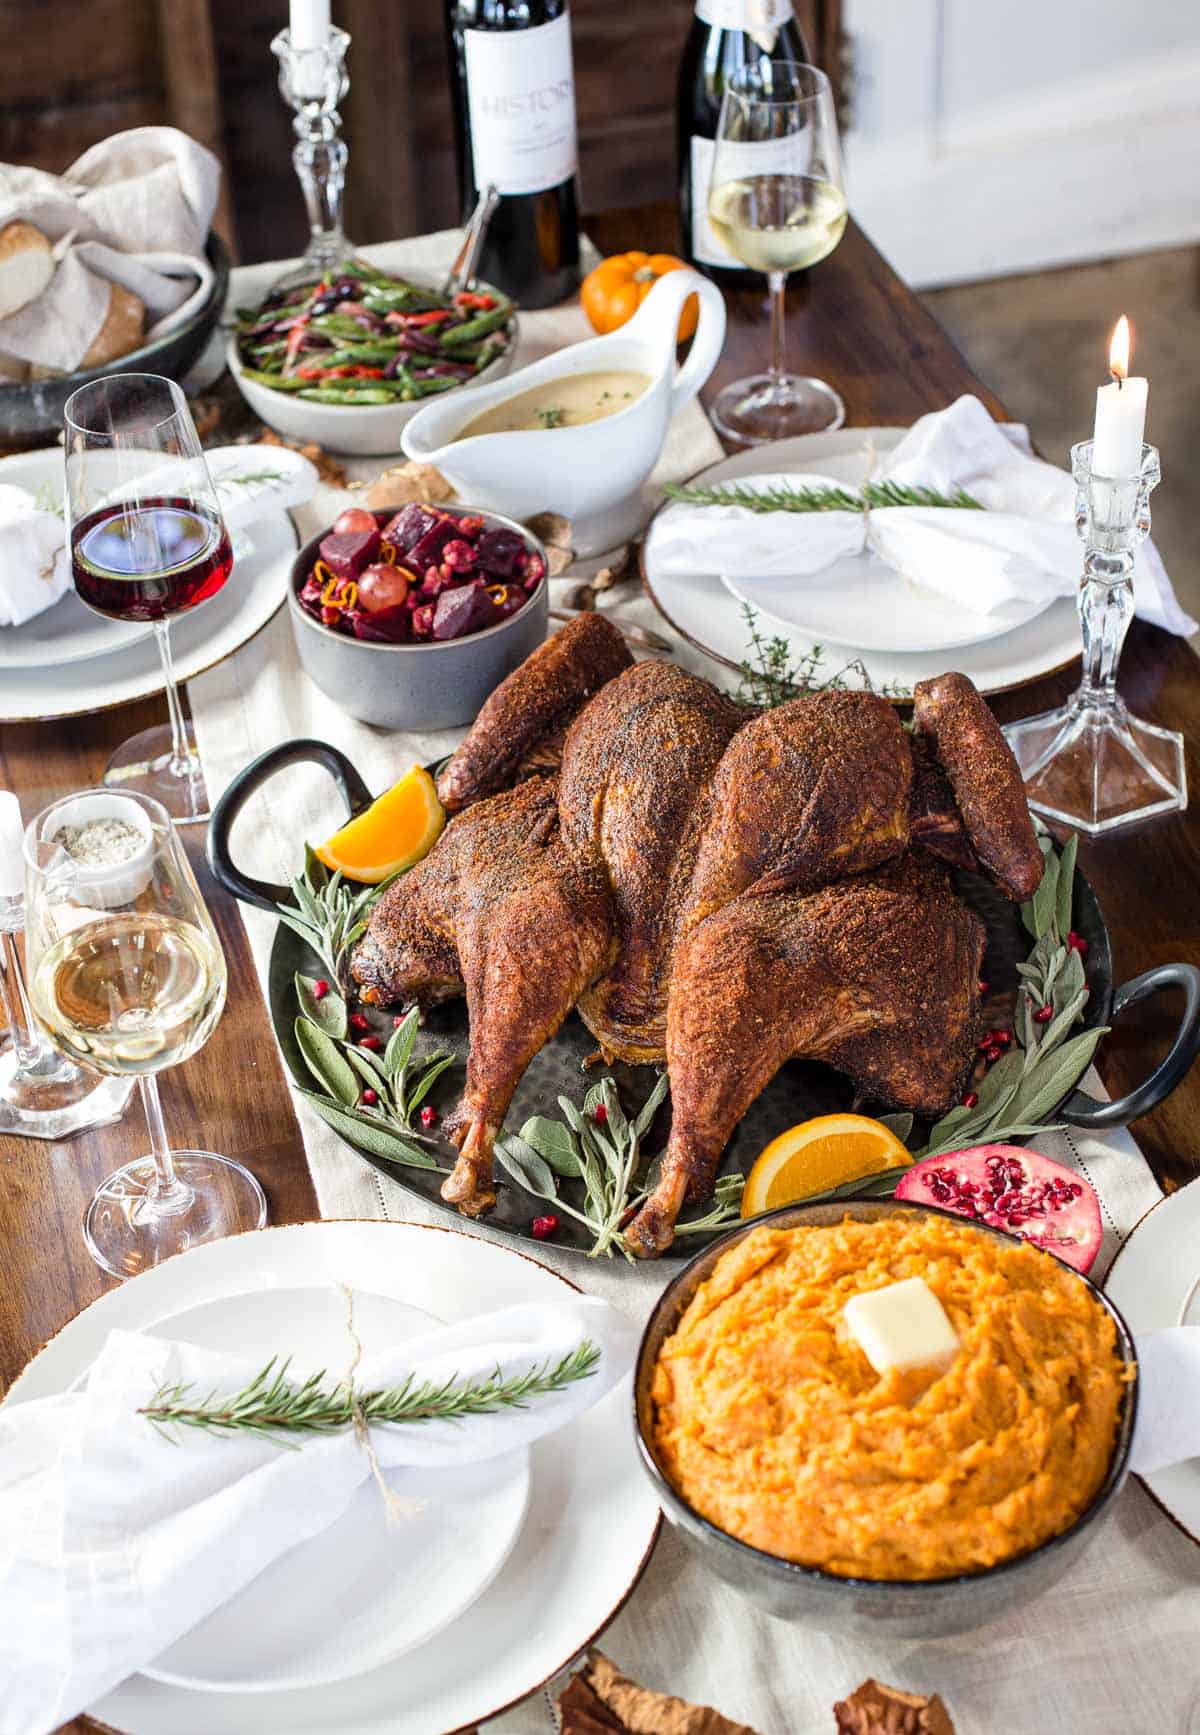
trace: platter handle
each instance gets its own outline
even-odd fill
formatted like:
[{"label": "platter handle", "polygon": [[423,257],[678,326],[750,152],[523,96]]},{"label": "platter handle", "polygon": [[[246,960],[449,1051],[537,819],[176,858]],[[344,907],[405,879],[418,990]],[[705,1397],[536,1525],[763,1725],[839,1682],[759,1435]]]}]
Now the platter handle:
[{"label": "platter handle", "polygon": [[1075,1092],[1058,1111],[1058,1116],[1072,1127],[1095,1130],[1125,1125],[1152,1110],[1180,1084],[1200,1052],[1200,968],[1184,963],[1171,963],[1149,970],[1119,987],[1114,996],[1110,1021],[1115,1022],[1124,1010],[1166,990],[1181,989],[1185,996],[1185,1003],[1177,1031],[1168,1053],[1148,1077],[1126,1095],[1109,1102],[1099,1102],[1082,1092]]},{"label": "platter handle", "polygon": [[234,865],[229,842],[234,822],[247,801],[278,772],[300,762],[317,763],[327,770],[339,789],[346,806],[348,818],[371,802],[372,796],[357,769],[338,748],[318,740],[300,738],[269,749],[247,765],[234,777],[212,811],[207,838],[207,856],[212,873],[223,888],[240,900],[269,911],[290,900],[290,887],[250,877]]}]

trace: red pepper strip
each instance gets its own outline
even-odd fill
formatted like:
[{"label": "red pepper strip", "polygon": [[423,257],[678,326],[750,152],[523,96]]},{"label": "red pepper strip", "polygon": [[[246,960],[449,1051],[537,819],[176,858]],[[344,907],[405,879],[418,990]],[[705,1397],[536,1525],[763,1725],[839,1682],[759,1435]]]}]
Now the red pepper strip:
[{"label": "red pepper strip", "polygon": [[284,374],[288,373],[303,343],[308,323],[308,316],[304,315],[293,326],[288,335],[283,368]]},{"label": "red pepper strip", "polygon": [[495,299],[492,295],[463,291],[454,296],[455,304],[461,308],[467,308],[484,311],[493,309],[497,304]]},{"label": "red pepper strip", "polygon": [[303,367],[295,370],[297,377],[314,380],[330,380],[354,378],[382,378],[384,372],[383,368],[347,364],[336,367]]},{"label": "red pepper strip", "polygon": [[409,315],[399,315],[404,325],[412,327],[424,327],[439,323],[452,317],[451,309],[437,309]]}]

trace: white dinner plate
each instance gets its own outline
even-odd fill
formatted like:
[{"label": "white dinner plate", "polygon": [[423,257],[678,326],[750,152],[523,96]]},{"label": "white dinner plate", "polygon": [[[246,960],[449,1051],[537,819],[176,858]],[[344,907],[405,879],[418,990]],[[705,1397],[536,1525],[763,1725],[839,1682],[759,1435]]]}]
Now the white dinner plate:
[{"label": "white dinner plate", "polygon": [[[491,1465],[485,1482],[475,1466],[434,1472],[413,1469],[388,1472],[389,1487],[421,1508],[396,1525],[387,1521],[374,1480],[365,1481],[341,1520],[267,1567],[243,1591],[192,1629],[143,1671],[149,1678],[201,1691],[264,1692],[324,1685],[373,1669],[414,1649],[450,1625],[492,1582],[518,1537],[531,1486],[528,1449],[510,1454]],[[297,1379],[327,1370],[331,1384],[343,1378],[351,1355],[344,1292],[324,1285],[223,1296],[155,1322],[154,1335],[258,1358],[288,1353]],[[428,1330],[437,1321],[424,1309],[355,1290],[354,1328],[366,1356]]]},{"label": "white dinner plate", "polygon": [[[236,557],[230,579],[214,597],[171,621],[171,644],[176,676],[183,683],[222,660],[256,634],[283,604],[298,541],[291,519],[282,510],[256,520],[237,540],[251,546]],[[84,652],[77,659],[52,666],[0,666],[0,722],[14,722],[89,714],[153,695],[164,687],[159,652],[151,630],[150,635]],[[83,609],[72,594],[38,619],[49,621],[70,603],[103,627],[114,625]],[[13,629],[0,629],[0,641]]]},{"label": "white dinner plate", "polygon": [[[739,602],[745,602],[786,631],[792,629],[821,644],[830,642],[862,651],[922,653],[984,642],[1019,628],[1051,606],[1045,600],[1021,599],[994,613],[979,613],[920,583],[919,574],[901,572],[865,549],[840,558],[821,571],[798,578],[793,576],[734,578],[722,572],[722,583]],[[740,479],[749,486],[762,490],[788,483],[818,487],[835,479],[828,476],[755,472]],[[797,540],[803,537],[806,519],[800,514],[789,521]]]},{"label": "white dinner plate", "polygon": [[[761,617],[760,631],[786,639],[793,662],[804,659],[819,641],[825,651],[816,678],[842,673],[846,686],[862,689],[869,686],[897,697],[910,695],[915,684],[953,667],[969,676],[981,692],[992,693],[1021,686],[1060,669],[1080,654],[1080,631],[1075,603],[1061,599],[1021,626],[988,640],[956,647],[950,659],[945,649],[917,651],[871,650],[818,637],[782,622],[777,625]],[[652,532],[645,543],[643,561],[644,585],[661,614],[688,642],[730,671],[754,655],[742,604],[715,573],[673,577],[654,570]],[[736,454],[701,472],[693,481],[707,485],[745,479],[769,471],[791,477],[815,471],[848,485],[860,485],[874,455],[891,450],[908,430],[896,428],[856,428],[790,439]]]},{"label": "white dinner plate", "polygon": [[[536,1690],[600,1633],[633,1590],[650,1554],[660,1521],[656,1502],[637,1460],[626,1382],[573,1424],[532,1446],[530,1506],[515,1545],[489,1588],[445,1630],[400,1658],[336,1684],[254,1694],[204,1693],[135,1675],[89,1709],[99,1722],[126,1735],[444,1735],[482,1723]],[[17,1402],[63,1391],[92,1363],[112,1328],[149,1329],[184,1315],[205,1331],[221,1318],[204,1310],[229,1297],[256,1298],[266,1293],[347,1284],[357,1292],[416,1307],[448,1322],[521,1303],[550,1303],[572,1285],[528,1256],[452,1229],[377,1222],[332,1222],[263,1230],[194,1248],[104,1294],[52,1339],[15,1382],[6,1401]]]},{"label": "white dinner plate", "polygon": [[[1185,1323],[1200,1328],[1200,1292],[1195,1287],[1200,1271],[1200,1181],[1195,1181],[1166,1196],[1143,1217],[1120,1248],[1103,1286],[1135,1335]],[[1200,1543],[1200,1457],[1140,1477],[1152,1497],[1194,1542]],[[1191,1295],[1186,1317],[1180,1317]]]}]

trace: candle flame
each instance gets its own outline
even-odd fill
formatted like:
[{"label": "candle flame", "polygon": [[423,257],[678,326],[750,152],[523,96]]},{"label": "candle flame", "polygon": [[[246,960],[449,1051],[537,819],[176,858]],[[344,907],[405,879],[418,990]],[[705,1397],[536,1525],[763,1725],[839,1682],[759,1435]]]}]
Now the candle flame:
[{"label": "candle flame", "polygon": [[1110,343],[1109,358],[1109,366],[1112,377],[1120,383],[1128,376],[1131,350],[1131,333],[1128,318],[1122,314],[1115,326]]}]

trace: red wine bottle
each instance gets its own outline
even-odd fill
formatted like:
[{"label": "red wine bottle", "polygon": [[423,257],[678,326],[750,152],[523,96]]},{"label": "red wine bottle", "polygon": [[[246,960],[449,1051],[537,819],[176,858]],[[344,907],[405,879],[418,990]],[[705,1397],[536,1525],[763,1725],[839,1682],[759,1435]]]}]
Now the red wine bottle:
[{"label": "red wine bottle", "polygon": [[[724,81],[743,68],[772,60],[809,61],[808,52],[789,0],[696,0],[695,14],[680,65],[677,104],[677,154],[684,256],[704,273],[728,288],[758,286],[764,278],[734,258],[719,240],[707,218],[708,195]],[[770,151],[770,144],[746,146],[749,151]]]},{"label": "red wine bottle", "polygon": [[221,589],[232,571],[233,559],[229,537],[220,518],[192,499],[167,497],[146,498],[135,505],[117,503],[99,507],[77,522],[71,533],[71,558],[76,592],[89,607],[113,619],[156,621],[197,606]]},{"label": "red wine bottle", "polygon": [[494,183],[500,196],[483,249],[477,274],[529,308],[551,305],[571,295],[579,280],[577,145],[568,0],[447,0],[457,152],[464,222],[483,188]]}]

